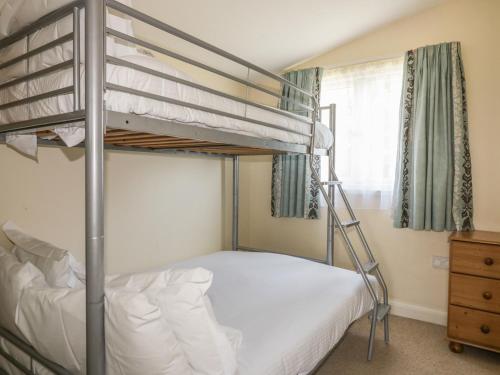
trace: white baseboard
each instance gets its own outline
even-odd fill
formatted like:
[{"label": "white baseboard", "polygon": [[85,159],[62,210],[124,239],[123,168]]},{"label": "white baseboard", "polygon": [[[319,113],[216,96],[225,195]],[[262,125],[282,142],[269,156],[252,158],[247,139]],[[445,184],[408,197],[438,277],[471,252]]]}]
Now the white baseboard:
[{"label": "white baseboard", "polygon": [[404,317],[427,322],[439,325],[446,326],[447,322],[447,312],[418,305],[411,304],[407,303],[397,300],[390,300],[391,308],[391,314],[398,316]]}]

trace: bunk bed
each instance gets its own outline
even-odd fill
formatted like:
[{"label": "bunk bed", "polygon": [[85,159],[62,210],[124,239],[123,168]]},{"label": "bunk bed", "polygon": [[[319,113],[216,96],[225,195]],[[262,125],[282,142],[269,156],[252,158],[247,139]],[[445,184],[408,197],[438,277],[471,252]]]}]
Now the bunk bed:
[{"label": "bunk bed", "polygon": [[[238,236],[239,156],[284,153],[328,155],[332,164],[332,132],[318,121],[322,111],[329,112],[330,130],[334,125],[334,105],[320,108],[313,94],[285,79],[115,0],[62,0],[63,5],[40,17],[30,20],[18,30],[0,40],[0,135],[6,143],[10,137],[29,134],[39,137],[38,144],[62,146],[68,143],[60,129],[68,129],[77,136],[76,147],[86,147],[86,299],[87,374],[105,374],[104,295],[103,155],[105,149],[163,153],[185,153],[233,158],[233,174],[232,255],[218,253],[203,259],[196,259],[173,266],[202,266],[230,279],[246,273],[224,272],[246,261],[259,269],[268,269],[263,279],[271,282],[270,267],[289,264],[289,269],[303,269],[307,275],[322,274],[324,278],[318,278],[309,286],[317,288],[320,282],[335,284],[342,279],[340,286],[332,286],[329,294],[315,297],[317,301],[342,296],[323,313],[320,319],[324,324],[330,314],[343,314],[342,324],[324,332],[336,332],[323,339],[320,350],[312,344],[315,354],[307,358],[305,373],[312,373],[340,339],[351,323],[371,311],[377,317],[378,296],[374,278],[333,268],[334,215],[328,215],[327,259],[318,263],[274,254],[256,254],[256,250],[240,246]],[[277,91],[141,39],[120,25],[114,28],[108,13],[117,13],[126,18],[130,18],[204,49],[276,82],[281,87]],[[290,101],[307,116],[292,113],[243,97],[229,94],[195,82],[182,73],[152,57],[150,52],[175,59],[229,80],[281,102]],[[0,337],[55,374],[68,374],[67,370],[40,355],[34,348],[5,329],[0,328]],[[215,312],[224,316],[224,287],[218,283],[211,291]],[[23,373],[35,373],[6,352],[0,345],[0,353]],[[284,87],[299,93],[307,101],[290,99],[281,92]],[[325,326],[315,324],[307,334],[309,339],[314,340],[311,330],[319,333]],[[286,274],[288,268],[283,266],[283,280],[298,283],[298,279]],[[280,282],[277,295],[286,295],[286,282]],[[373,349],[374,324],[371,324],[369,358]],[[278,358],[284,367],[276,370],[279,374],[288,371],[282,359]],[[247,347],[247,364],[255,353]],[[261,370],[249,366],[246,373],[251,374]],[[225,303],[238,303],[233,294]],[[295,356],[292,347],[289,352],[275,355]],[[333,184],[327,184],[329,194],[333,195]],[[8,79],[2,79],[2,72],[8,72]],[[119,54],[112,48],[118,43]],[[52,29],[48,38],[43,32]],[[350,305],[342,310],[339,304]]]}]

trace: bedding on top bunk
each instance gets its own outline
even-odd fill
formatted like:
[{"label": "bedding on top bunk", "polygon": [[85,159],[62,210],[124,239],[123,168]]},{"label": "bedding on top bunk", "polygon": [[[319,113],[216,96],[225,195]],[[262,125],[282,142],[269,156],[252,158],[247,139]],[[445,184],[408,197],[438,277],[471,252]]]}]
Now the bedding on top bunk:
[{"label": "bedding on top bunk", "polygon": [[[189,126],[207,127],[262,138],[279,140],[284,142],[309,145],[309,137],[252,123],[128,94],[108,90],[105,95],[106,109],[114,111],[148,116],[183,123]],[[162,79],[129,68],[106,64],[107,78],[111,83],[215,109],[233,114],[271,123],[291,130],[309,133],[311,126],[289,117],[267,111],[232,100],[216,96],[188,86]],[[73,96],[69,94],[46,99],[0,111],[0,124],[16,122],[73,111]],[[28,91],[31,96],[72,85],[72,68],[32,80],[29,84],[23,83],[0,90],[0,104],[25,98]],[[23,76],[28,72],[33,72],[59,63],[72,58],[72,41],[30,58],[29,67],[24,61],[0,71],[0,83]],[[188,80],[190,78],[169,65],[119,41],[108,36],[107,41],[107,53],[142,66]],[[72,18],[68,17],[33,34],[30,38],[30,48],[35,48],[72,31]],[[76,145],[84,139],[84,129],[74,127],[57,130],[58,135],[70,146]],[[108,13],[107,18],[111,27],[129,35],[133,35],[131,21]],[[332,134],[326,126],[317,123],[317,148],[328,148],[332,143]],[[25,40],[20,40],[11,47],[0,51],[0,64],[25,51]],[[19,137],[11,136],[9,140],[15,142],[29,154],[36,152],[36,139],[24,137],[24,144],[19,144]],[[27,4],[35,0],[27,0],[19,2],[25,4],[14,12],[23,16],[17,24],[31,22],[36,18],[26,16]],[[84,67],[82,63],[82,83],[84,76]],[[82,90],[82,102],[85,95]]]}]

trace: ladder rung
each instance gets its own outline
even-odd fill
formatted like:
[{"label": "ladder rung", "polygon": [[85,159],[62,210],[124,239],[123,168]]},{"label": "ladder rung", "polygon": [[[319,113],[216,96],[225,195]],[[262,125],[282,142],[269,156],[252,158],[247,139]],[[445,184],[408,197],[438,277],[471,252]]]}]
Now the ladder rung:
[{"label": "ladder rung", "polygon": [[320,183],[323,185],[330,185],[328,186],[335,185],[340,185],[343,183],[340,181],[324,181]]},{"label": "ladder rung", "polygon": [[390,311],[391,307],[391,306],[387,304],[380,303],[378,304],[377,313],[377,319],[380,321],[384,319],[386,315],[388,315]]},{"label": "ladder rung", "polygon": [[364,268],[365,273],[369,273],[378,267],[378,262],[374,261],[369,261],[369,262],[363,265],[363,270]]},{"label": "ladder rung", "polygon": [[341,224],[344,228],[348,228],[359,224],[361,222],[358,220],[351,220],[343,222]]}]

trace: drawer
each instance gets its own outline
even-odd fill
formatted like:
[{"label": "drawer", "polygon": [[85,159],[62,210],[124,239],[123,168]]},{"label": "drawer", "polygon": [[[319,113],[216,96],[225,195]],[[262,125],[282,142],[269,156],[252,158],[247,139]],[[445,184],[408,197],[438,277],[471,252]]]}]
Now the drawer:
[{"label": "drawer", "polygon": [[450,305],[448,319],[448,335],[450,339],[455,339],[468,342],[477,345],[491,348],[496,350],[500,350],[500,315],[492,313],[475,310],[467,308]]},{"label": "drawer", "polygon": [[461,273],[500,279],[500,246],[475,243],[469,243],[457,241],[452,241],[451,248],[451,261],[450,268],[451,272]]},{"label": "drawer", "polygon": [[450,304],[479,309],[497,313],[500,313],[500,280],[491,279],[451,273],[450,276]]}]

